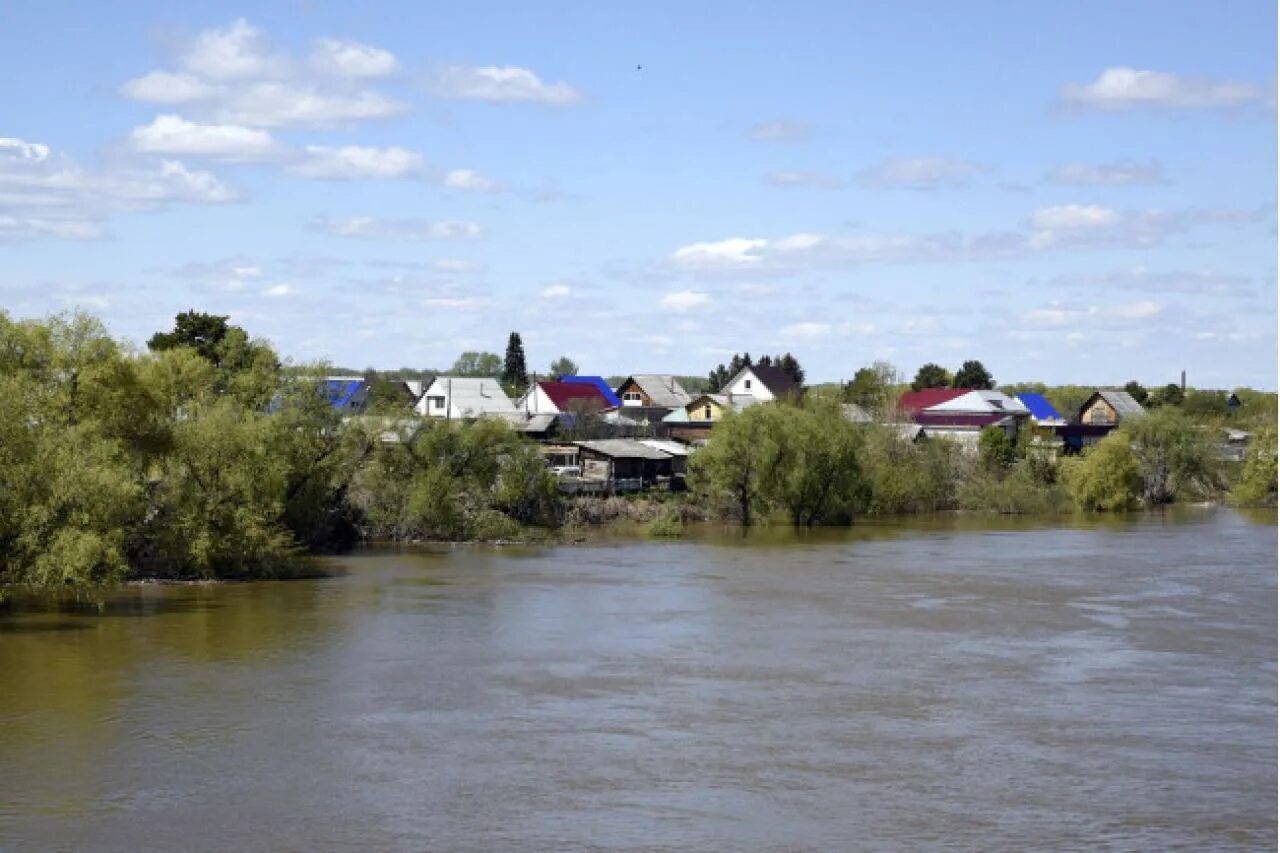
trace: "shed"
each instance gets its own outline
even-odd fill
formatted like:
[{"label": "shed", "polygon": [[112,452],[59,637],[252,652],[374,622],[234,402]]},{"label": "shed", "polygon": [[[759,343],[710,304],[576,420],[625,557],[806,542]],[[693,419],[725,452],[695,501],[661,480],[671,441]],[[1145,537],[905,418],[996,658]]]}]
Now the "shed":
[{"label": "shed", "polygon": [[670,477],[673,472],[673,455],[634,439],[600,439],[575,442],[580,451],[584,477],[613,481],[628,480],[637,481],[637,487],[650,483],[661,477]]},{"label": "shed", "polygon": [[1116,427],[1127,419],[1144,414],[1145,410],[1128,392],[1121,390],[1096,390],[1080,408],[1079,424]]}]

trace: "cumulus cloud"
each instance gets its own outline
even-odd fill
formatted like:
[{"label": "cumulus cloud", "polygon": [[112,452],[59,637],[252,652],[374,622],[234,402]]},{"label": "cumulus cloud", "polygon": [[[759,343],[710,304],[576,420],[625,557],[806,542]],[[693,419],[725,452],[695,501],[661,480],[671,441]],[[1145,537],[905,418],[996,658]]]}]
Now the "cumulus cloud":
[{"label": "cumulus cloud", "polygon": [[1064,85],[1060,92],[1061,102],[1070,107],[1087,110],[1120,111],[1141,108],[1179,108],[1192,109],[1236,107],[1263,102],[1267,93],[1260,87],[1249,83],[1217,81],[1201,78],[1182,77],[1172,73],[1123,67],[1106,68],[1094,82],[1084,84],[1070,83]]},{"label": "cumulus cloud", "polygon": [[847,181],[839,177],[815,172],[786,170],[769,173],[765,179],[766,183],[776,187],[822,189],[839,189],[848,185]]},{"label": "cumulus cloud", "polygon": [[467,100],[476,100],[496,103],[520,101],[536,102],[554,106],[571,105],[581,100],[581,93],[566,82],[547,83],[531,70],[513,66],[450,66],[439,71],[431,83],[432,90],[440,97]]},{"label": "cumulus cloud", "polygon": [[785,325],[780,331],[780,335],[784,340],[807,341],[815,341],[835,336],[862,335],[874,334],[878,329],[874,324],[854,322],[835,323],[822,321],[806,321]]},{"label": "cumulus cloud", "polygon": [[481,227],[476,223],[458,220],[445,220],[431,221],[411,219],[392,220],[373,217],[350,217],[333,219],[322,216],[313,223],[313,229],[335,236],[347,238],[422,241],[470,239],[481,236]]},{"label": "cumulus cloud", "polygon": [[309,145],[304,148],[304,157],[286,168],[289,173],[303,177],[323,180],[398,179],[419,176],[423,170],[422,154],[398,147],[383,148],[360,146],[333,147]]},{"label": "cumulus cloud", "polygon": [[151,124],[135,127],[130,135],[130,143],[135,150],[150,153],[204,156],[231,161],[262,160],[276,155],[280,149],[267,131],[234,125],[196,123],[172,114],[165,114],[157,117]]},{"label": "cumulus cloud", "polygon": [[446,172],[440,181],[446,188],[477,192],[497,192],[503,188],[500,184],[472,170],[466,169],[457,169]]},{"label": "cumulus cloud", "polygon": [[784,119],[778,119],[756,123],[745,131],[747,138],[758,141],[779,142],[798,142],[808,139],[812,133],[811,126],[802,122]]},{"label": "cumulus cloud", "polygon": [[704,307],[710,304],[711,298],[707,293],[690,290],[682,290],[669,293],[660,298],[659,304],[662,308],[678,312],[685,312]]},{"label": "cumulus cloud", "polygon": [[540,292],[540,296],[545,299],[556,299],[569,297],[572,293],[572,289],[569,285],[562,283],[554,283],[543,288]]},{"label": "cumulus cloud", "polygon": [[202,120],[257,128],[294,127],[325,127],[398,115],[407,110],[407,105],[379,91],[362,86],[365,81],[391,73],[398,66],[395,57],[387,51],[353,41],[325,38],[316,41],[307,62],[301,63],[270,51],[264,33],[241,18],[226,26],[203,31],[178,59],[184,71],[158,69],[126,82],[119,90],[125,97],[146,102],[185,106]]},{"label": "cumulus cloud", "polygon": [[308,61],[310,66],[319,73],[352,78],[373,78],[393,74],[398,68],[397,58],[391,52],[354,41],[334,38],[320,38],[315,41]]},{"label": "cumulus cloud", "polygon": [[1106,325],[1110,327],[1124,326],[1136,321],[1148,320],[1164,311],[1162,305],[1149,299],[1135,303],[1105,306],[1092,305],[1086,306],[1075,306],[1052,302],[1048,307],[1032,309],[1024,314],[1022,319],[1029,324],[1044,326],[1065,326],[1089,323]]},{"label": "cumulus cloud", "polygon": [[1167,183],[1161,164],[1156,163],[1143,164],[1128,162],[1120,162],[1109,164],[1091,164],[1074,162],[1060,165],[1046,174],[1045,180],[1050,183],[1066,186],[1151,186]]},{"label": "cumulus cloud", "polygon": [[756,252],[767,245],[767,241],[762,239],[740,238],[730,238],[725,240],[694,243],[677,249],[673,255],[674,262],[679,265],[692,267],[707,266],[717,267],[730,266],[752,266],[760,263],[761,258]]},{"label": "cumulus cloud", "polygon": [[268,288],[263,291],[264,296],[275,298],[297,295],[299,291],[297,288],[287,283],[281,283]]},{"label": "cumulus cloud", "polygon": [[1091,228],[1115,224],[1119,219],[1119,215],[1116,211],[1097,205],[1068,204],[1064,205],[1040,208],[1033,213],[1031,220],[1032,226],[1037,229],[1048,230]]},{"label": "cumulus cloud", "polygon": [[972,177],[987,170],[982,164],[937,157],[891,158],[858,174],[857,181],[863,187],[878,189],[894,189],[898,188],[927,190],[962,186]]}]

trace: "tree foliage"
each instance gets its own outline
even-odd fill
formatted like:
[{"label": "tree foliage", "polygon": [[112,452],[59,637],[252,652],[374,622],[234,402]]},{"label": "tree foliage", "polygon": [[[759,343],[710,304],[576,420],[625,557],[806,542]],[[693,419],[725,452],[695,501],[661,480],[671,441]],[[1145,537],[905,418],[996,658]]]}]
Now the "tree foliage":
[{"label": "tree foliage", "polygon": [[567,356],[561,356],[552,362],[549,368],[549,374],[552,378],[557,380],[564,376],[577,375],[579,370],[578,364]]},{"label": "tree foliage", "polygon": [[451,367],[448,375],[463,377],[490,378],[499,378],[503,368],[503,361],[498,355],[488,352],[467,351],[461,354]]},{"label": "tree foliage", "polygon": [[1202,498],[1214,496],[1221,487],[1221,476],[1215,457],[1215,449],[1206,431],[1198,427],[1181,411],[1171,408],[1162,408],[1127,421],[1118,433],[1128,440],[1142,479],[1142,501],[1149,506],[1169,503],[1179,498]]},{"label": "tree foliage", "polygon": [[1254,435],[1247,449],[1245,462],[1239,479],[1232,491],[1231,496],[1233,502],[1242,505],[1252,505],[1275,506],[1277,502],[1277,429],[1273,424],[1265,427]]},{"label": "tree foliage", "polygon": [[1128,437],[1120,430],[1109,435],[1078,459],[1063,461],[1063,478],[1073,502],[1081,509],[1089,511],[1119,511],[1135,508],[1141,494],[1143,482],[1135,459],[1130,449]]},{"label": "tree foliage", "polygon": [[978,441],[979,457],[989,471],[1002,471],[1008,468],[1014,463],[1016,456],[1015,445],[1003,428],[995,426],[988,426],[981,430]]},{"label": "tree foliage", "polygon": [[858,369],[850,382],[845,385],[843,391],[845,400],[860,406],[869,412],[880,414],[888,412],[892,405],[894,391],[899,381],[896,369],[886,361],[878,361]]},{"label": "tree foliage", "polygon": [[952,381],[952,387],[957,388],[980,390],[989,390],[995,387],[994,380],[989,372],[979,360],[966,360],[956,373]]},{"label": "tree foliage", "polygon": [[1127,392],[1140,405],[1146,406],[1149,394],[1147,389],[1141,384],[1135,380],[1131,380],[1124,385],[1123,390]]},{"label": "tree foliage", "polygon": [[525,355],[522,340],[519,333],[514,331],[510,333],[506,349],[503,367],[502,378],[503,382],[513,386],[522,388],[528,385],[528,376]]},{"label": "tree foliage", "polygon": [[934,388],[945,388],[951,386],[952,379],[951,375],[946,369],[935,363],[929,362],[919,368],[911,384],[912,391],[917,391]]}]

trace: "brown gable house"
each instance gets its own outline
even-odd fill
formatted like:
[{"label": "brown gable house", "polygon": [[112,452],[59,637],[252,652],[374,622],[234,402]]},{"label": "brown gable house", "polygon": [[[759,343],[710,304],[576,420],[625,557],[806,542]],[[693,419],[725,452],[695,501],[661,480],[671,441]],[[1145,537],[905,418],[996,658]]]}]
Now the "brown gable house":
[{"label": "brown gable house", "polygon": [[1127,391],[1100,390],[1093,393],[1086,401],[1080,411],[1079,423],[1083,425],[1098,426],[1118,426],[1127,418],[1141,415],[1146,411]]}]

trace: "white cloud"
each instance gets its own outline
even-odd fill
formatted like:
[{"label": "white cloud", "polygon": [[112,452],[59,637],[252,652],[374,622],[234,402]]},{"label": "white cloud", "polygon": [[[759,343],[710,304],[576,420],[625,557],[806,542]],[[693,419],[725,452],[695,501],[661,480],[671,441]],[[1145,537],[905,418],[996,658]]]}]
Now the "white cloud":
[{"label": "white cloud", "polygon": [[768,184],[779,187],[796,188],[829,189],[838,189],[847,186],[847,181],[836,176],[813,172],[788,170],[786,171],[776,171],[768,174],[765,179]]},{"label": "white cloud", "polygon": [[864,187],[880,189],[904,188],[909,189],[934,189],[963,186],[969,178],[988,169],[982,164],[936,157],[915,157],[890,159],[857,174],[857,182]]},{"label": "white cloud", "polygon": [[1149,300],[1128,304],[1105,306],[1093,305],[1082,307],[1052,303],[1048,308],[1035,308],[1023,315],[1023,320],[1030,324],[1041,326],[1065,326],[1086,323],[1111,327],[1124,327],[1135,321],[1147,320],[1163,312],[1162,304]]},{"label": "white cloud", "polygon": [[1054,288],[1073,287],[1091,287],[1109,290],[1145,291],[1160,294],[1192,294],[1217,297],[1248,298],[1258,295],[1260,291],[1247,276],[1204,270],[1176,270],[1161,272],[1150,271],[1140,265],[1101,274],[1061,275],[1051,279]]},{"label": "white cloud", "polygon": [[472,170],[466,169],[456,169],[447,172],[443,177],[441,182],[446,188],[477,192],[495,192],[501,189],[501,185],[494,181]]},{"label": "white cloud", "polygon": [[0,215],[5,219],[0,235],[8,239],[48,237],[67,239],[92,239],[105,235],[105,220],[118,211],[152,211],[170,203],[222,203],[237,200],[238,193],[210,172],[192,169],[177,160],[163,160],[158,167],[85,170],[64,156],[54,155],[46,145],[10,138],[0,139]]},{"label": "white cloud", "polygon": [[569,105],[581,101],[581,94],[566,82],[546,83],[530,70],[512,66],[486,66],[476,67],[450,66],[437,73],[432,87],[434,92],[441,97],[492,102],[528,101],[557,106]]},{"label": "white cloud", "polygon": [[181,104],[206,100],[216,97],[223,92],[223,88],[190,74],[155,70],[126,82],[119,90],[122,95],[131,99],[153,103],[172,104]]},{"label": "white cloud", "polygon": [[370,239],[393,239],[422,241],[477,238],[481,233],[480,225],[472,222],[456,220],[425,221],[421,220],[390,220],[371,217],[348,217],[338,219],[320,218],[312,225],[315,229],[338,237]]},{"label": "white cloud", "polygon": [[711,303],[711,298],[707,293],[689,290],[682,290],[666,294],[659,301],[659,305],[663,308],[678,312],[686,312],[707,306]]},{"label": "white cloud", "polygon": [[1097,205],[1069,204],[1065,205],[1040,208],[1033,213],[1031,223],[1034,228],[1046,230],[1089,228],[1112,225],[1119,221],[1119,215],[1116,211]]},{"label": "white cloud", "polygon": [[424,307],[439,309],[464,311],[481,309],[490,305],[492,300],[480,297],[450,297],[442,296],[440,297],[430,297],[421,301]]},{"label": "white cloud", "polygon": [[381,148],[357,146],[330,147],[309,145],[305,147],[305,158],[289,166],[286,171],[302,177],[325,180],[394,179],[415,177],[421,174],[423,166],[422,157],[419,153],[398,147]]},{"label": "white cloud", "polygon": [[758,141],[781,142],[796,142],[808,139],[812,132],[811,126],[801,122],[783,119],[759,122],[747,129],[746,136],[750,139]]},{"label": "white cloud", "polygon": [[541,297],[547,299],[553,299],[569,297],[572,293],[572,289],[569,285],[561,283],[556,283],[544,287],[540,292]]},{"label": "white cloud", "polygon": [[220,102],[216,114],[221,121],[260,127],[283,127],[300,126],[324,128],[351,122],[389,118],[404,113],[408,108],[402,102],[370,89],[348,92],[327,91],[311,84],[280,81],[261,81],[236,89]]},{"label": "white cloud", "polygon": [[679,265],[695,267],[700,266],[749,266],[758,264],[761,258],[753,252],[766,246],[768,242],[761,239],[731,238],[719,241],[696,243],[679,248],[673,253],[672,260]]},{"label": "white cloud", "polygon": [[780,331],[781,337],[785,340],[814,341],[828,338],[837,335],[866,335],[873,334],[878,330],[874,324],[853,322],[835,323],[820,321],[805,321],[786,325]]},{"label": "white cloud", "polygon": [[1146,107],[1177,108],[1212,108],[1233,107],[1263,101],[1265,90],[1252,84],[1183,77],[1171,73],[1122,67],[1111,67],[1104,70],[1094,82],[1086,84],[1068,83],[1061,88],[1061,99],[1066,104],[1077,108],[1117,111]]},{"label": "white cloud", "polygon": [[233,161],[244,161],[268,158],[279,151],[269,132],[235,125],[200,124],[172,114],[159,115],[151,124],[134,128],[130,135],[131,144],[135,150],[152,153],[206,156]]},{"label": "white cloud", "polygon": [[1097,165],[1076,162],[1063,164],[1050,171],[1045,178],[1050,183],[1068,186],[1149,186],[1167,183],[1162,168],[1158,163],[1142,164],[1127,162]]},{"label": "white cloud", "polygon": [[233,80],[275,75],[284,72],[286,65],[285,60],[268,54],[264,34],[241,17],[225,27],[212,28],[199,34],[182,60],[183,66],[198,76],[218,80]]},{"label": "white cloud", "polygon": [[354,41],[332,38],[320,38],[315,41],[309,59],[310,66],[319,73],[352,78],[369,78],[385,76],[395,72],[399,65],[394,55],[388,51]]},{"label": "white cloud", "polygon": [[297,295],[299,290],[288,283],[281,283],[268,288],[263,291],[263,295],[269,297],[276,298]]}]

